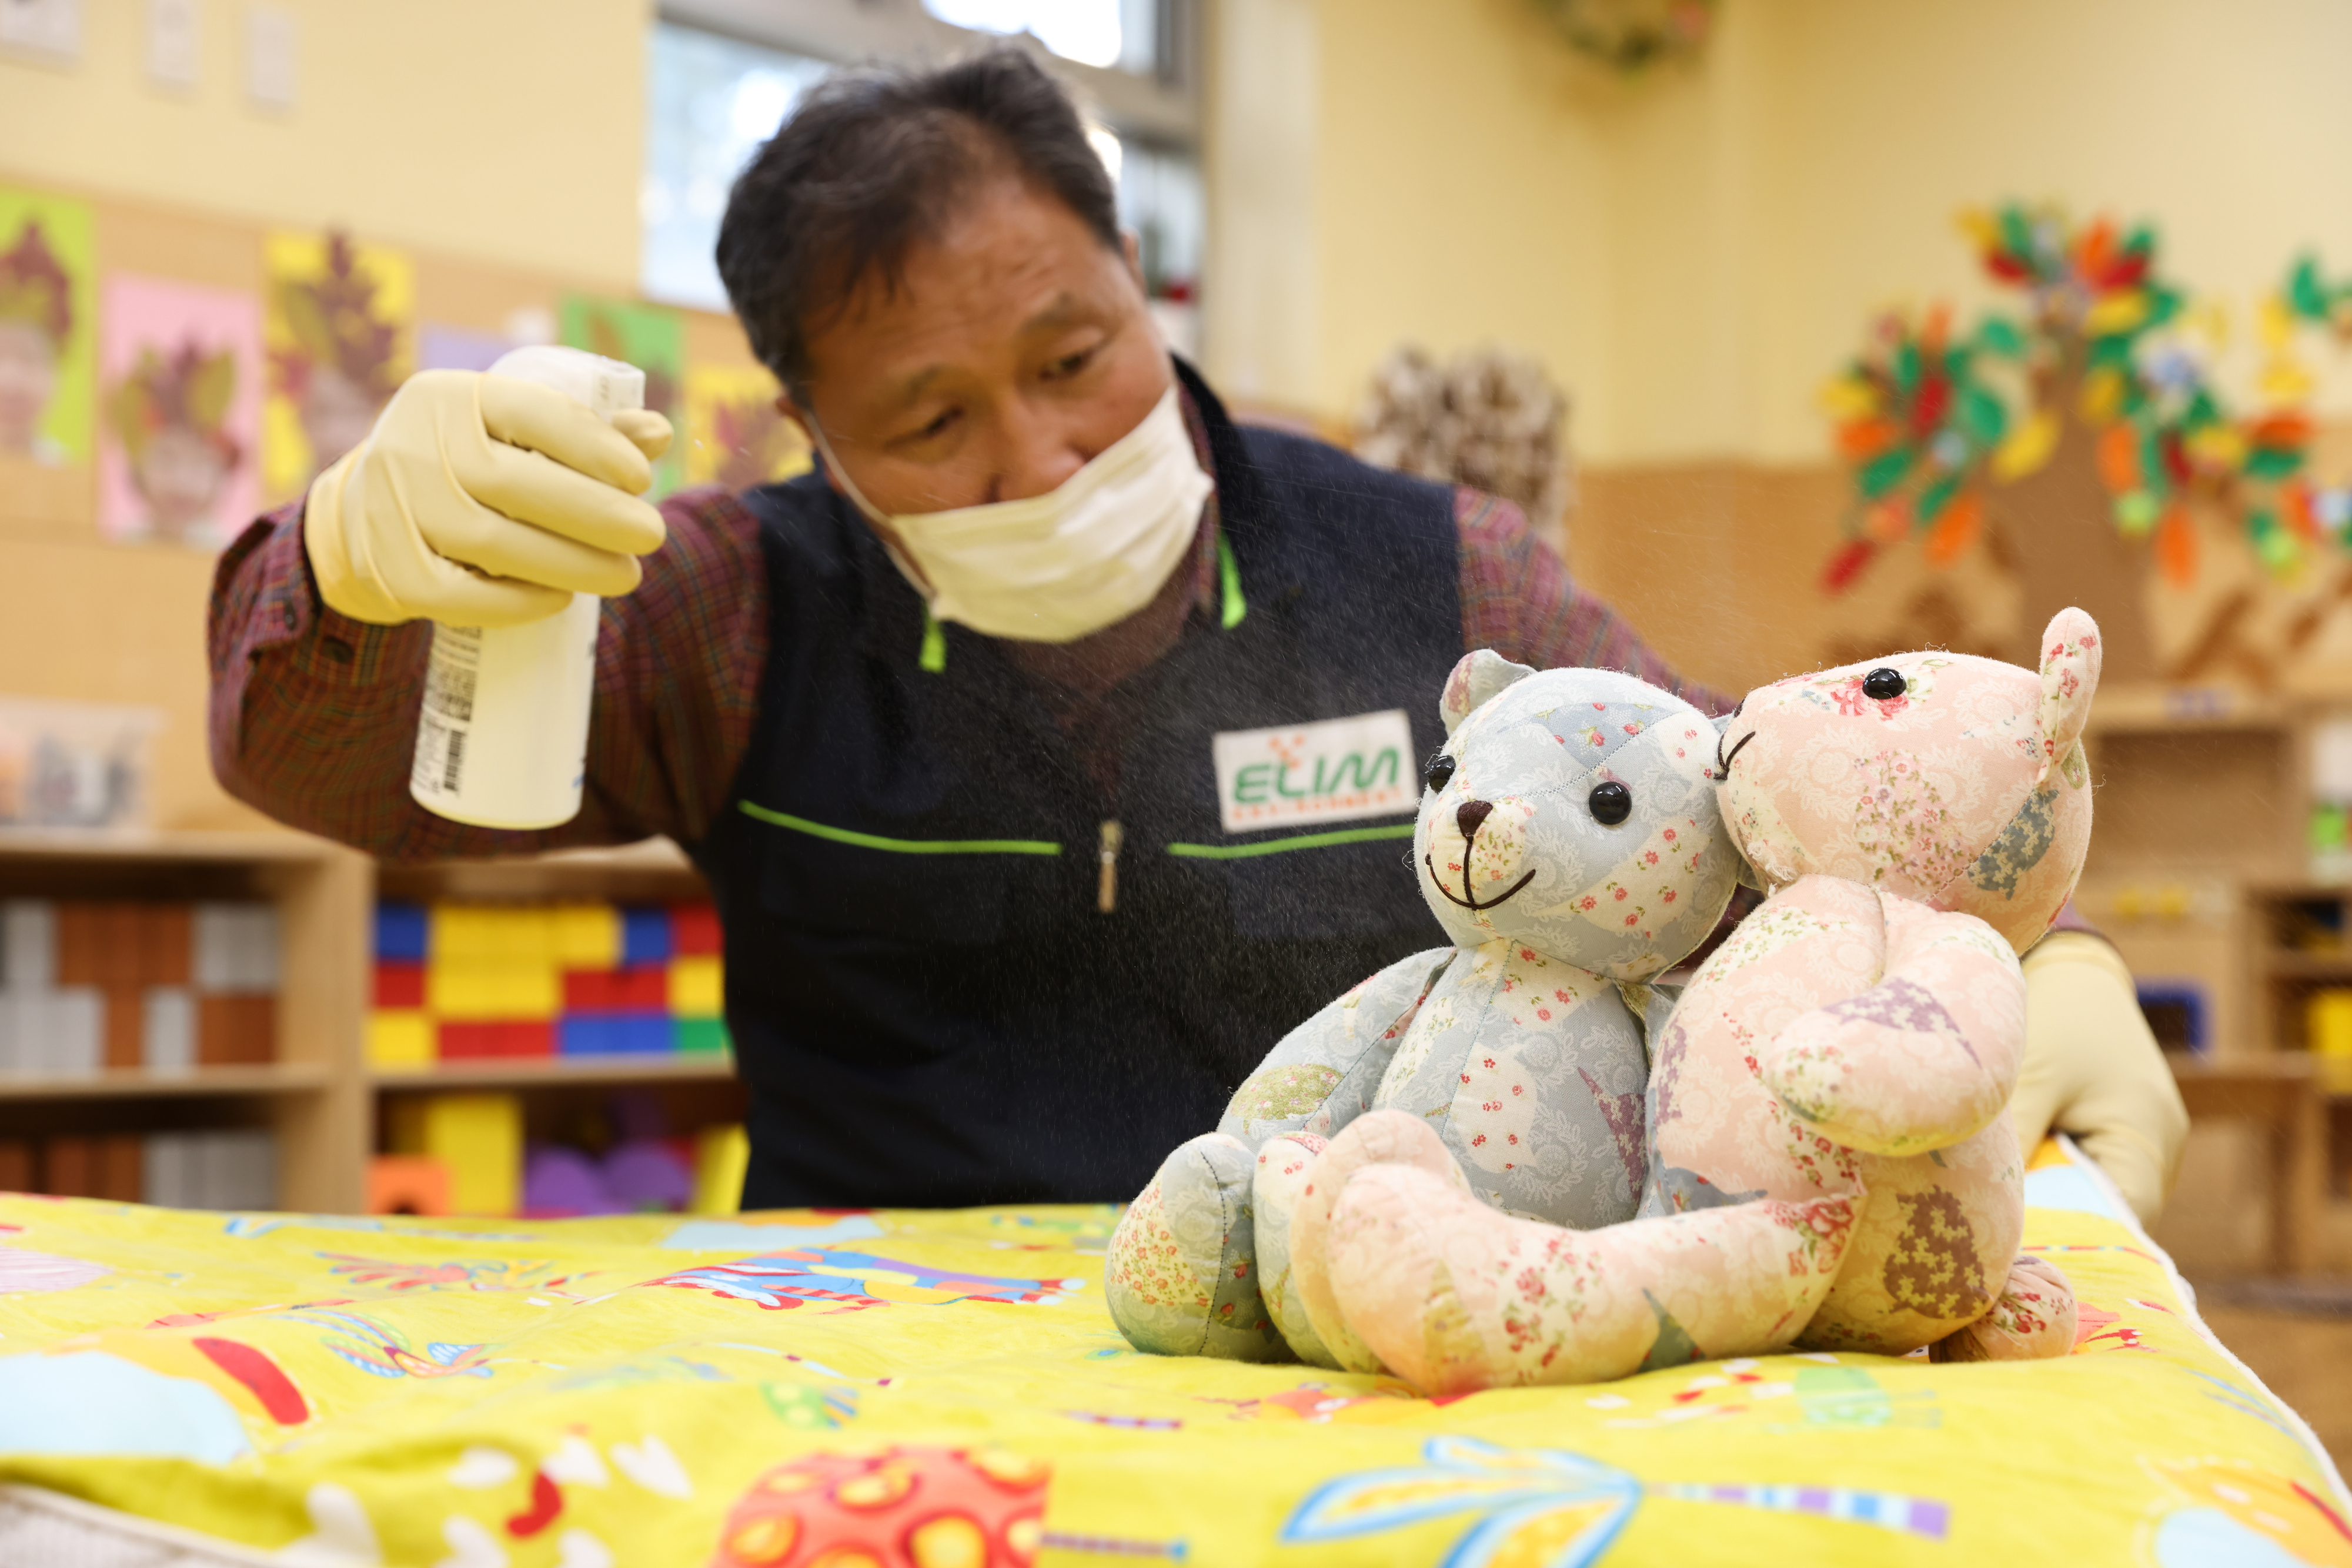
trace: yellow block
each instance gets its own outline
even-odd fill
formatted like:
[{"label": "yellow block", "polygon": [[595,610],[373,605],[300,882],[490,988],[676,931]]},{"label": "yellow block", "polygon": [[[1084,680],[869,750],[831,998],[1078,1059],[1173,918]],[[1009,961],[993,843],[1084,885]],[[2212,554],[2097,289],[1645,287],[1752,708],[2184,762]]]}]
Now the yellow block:
[{"label": "yellow block", "polygon": [[740,1124],[705,1129],[698,1137],[694,1188],[689,1206],[690,1212],[700,1214],[731,1214],[739,1211],[742,1185],[748,1168],[749,1148],[746,1129]]},{"label": "yellow block", "polygon": [[456,1021],[531,1020],[552,1019],[561,1011],[562,991],[559,971],[547,962],[454,963],[436,961],[427,967],[425,979],[427,1009],[439,1019]]},{"label": "yellow block", "polygon": [[623,920],[617,907],[608,904],[581,903],[554,905],[549,912],[552,958],[558,967],[578,969],[610,969],[620,966],[624,951]]},{"label": "yellow block", "polygon": [[668,988],[670,1011],[674,1017],[701,1019],[720,1017],[723,1011],[723,978],[721,959],[714,955],[688,956],[676,959],[670,964]]},{"label": "yellow block", "polygon": [[415,1009],[389,1009],[372,1012],[368,1018],[365,1042],[365,1058],[372,1066],[394,1067],[430,1065],[436,1060],[436,1039],[434,1022],[429,1014]]},{"label": "yellow block", "polygon": [[435,965],[451,962],[484,966],[515,962],[554,965],[556,922],[552,909],[543,905],[507,905],[446,904],[433,905],[428,914],[428,956]]},{"label": "yellow block", "polygon": [[2307,1005],[2306,1022],[2307,1042],[2314,1055],[2334,1058],[2352,1058],[2352,989],[2332,988],[2315,992]]},{"label": "yellow block", "polygon": [[436,1094],[422,1101],[422,1153],[445,1162],[451,1174],[450,1201],[454,1214],[499,1217],[513,1214],[520,1205],[523,1147],[522,1102],[514,1094]]}]

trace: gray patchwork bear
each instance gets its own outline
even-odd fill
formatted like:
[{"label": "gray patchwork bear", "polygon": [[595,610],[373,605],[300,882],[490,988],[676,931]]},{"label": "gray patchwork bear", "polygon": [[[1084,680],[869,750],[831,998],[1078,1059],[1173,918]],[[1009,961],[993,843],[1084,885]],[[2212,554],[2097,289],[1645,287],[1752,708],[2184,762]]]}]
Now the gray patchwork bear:
[{"label": "gray patchwork bear", "polygon": [[1178,1147],[1121,1219],[1106,1260],[1106,1293],[1119,1330],[1139,1350],[1377,1370],[1378,1364],[1320,1299],[1319,1236],[1301,1238],[1295,1270],[1291,1218],[1312,1186],[1323,1143],[1369,1109],[1397,1108],[1425,1119],[1480,1198],[1506,1212],[1585,1229],[1632,1218],[1645,1182],[1646,1015],[1667,1003],[1647,985],[1697,946],[1717,924],[1741,871],[1715,803],[1718,725],[1685,701],[1628,675],[1584,668],[1537,672],[1481,650],[1456,664],[1440,702],[1448,744],[1429,764],[1412,851],[1423,896],[1455,945],[1412,956],[1372,976],[1285,1036],[1234,1095],[1218,1128]]}]

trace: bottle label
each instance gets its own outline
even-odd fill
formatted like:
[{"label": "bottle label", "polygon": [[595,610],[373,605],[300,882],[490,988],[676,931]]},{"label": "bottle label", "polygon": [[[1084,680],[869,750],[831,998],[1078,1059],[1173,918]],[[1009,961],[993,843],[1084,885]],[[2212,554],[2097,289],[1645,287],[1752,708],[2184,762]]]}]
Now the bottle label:
[{"label": "bottle label", "polygon": [[421,794],[456,795],[461,791],[466,764],[467,745],[472,726],[482,643],[482,629],[436,625],[429,664],[412,773],[411,789]]}]

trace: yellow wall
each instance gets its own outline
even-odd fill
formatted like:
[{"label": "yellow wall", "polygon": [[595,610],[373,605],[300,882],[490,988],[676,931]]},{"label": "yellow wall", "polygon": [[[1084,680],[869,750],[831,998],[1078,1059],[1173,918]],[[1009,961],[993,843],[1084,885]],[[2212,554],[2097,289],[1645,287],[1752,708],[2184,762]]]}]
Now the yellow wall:
[{"label": "yellow wall", "polygon": [[636,190],[642,138],[644,42],[651,0],[403,0],[398,5],[340,0],[281,0],[298,22],[296,106],[282,115],[252,109],[245,94],[244,6],[217,1],[204,6],[200,85],[185,95],[152,87],[145,73],[145,5],[131,0],[86,0],[81,61],[59,69],[0,56],[0,176],[142,198],[218,214],[307,229],[338,223],[367,237],[556,273],[605,288],[633,292],[637,270]]},{"label": "yellow wall", "polygon": [[1345,410],[1381,351],[1408,337],[1444,350],[1491,340],[1534,349],[1577,396],[1576,443],[1588,460],[1815,459],[1827,451],[1813,390],[1855,348],[1871,308],[1939,296],[1977,302],[1988,296],[1950,220],[1959,206],[2016,196],[2156,221],[2172,276],[2244,309],[2307,246],[2352,272],[2352,188],[2338,165],[2352,139],[2352,99],[2335,80],[2352,52],[2352,9],[2327,0],[1974,0],[1970,5],[1885,4],[1884,0],[1723,0],[1720,33],[1698,66],[1622,84],[1570,65],[1522,0],[1323,0],[1314,147],[1321,354],[1304,397],[1327,413]]}]

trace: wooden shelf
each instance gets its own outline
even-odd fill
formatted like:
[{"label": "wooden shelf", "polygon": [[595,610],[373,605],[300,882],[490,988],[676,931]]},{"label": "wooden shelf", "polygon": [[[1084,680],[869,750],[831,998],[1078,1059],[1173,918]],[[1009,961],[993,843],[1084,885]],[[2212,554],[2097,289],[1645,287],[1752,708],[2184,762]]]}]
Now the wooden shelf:
[{"label": "wooden shelf", "polygon": [[2276,695],[2227,685],[2190,686],[2152,683],[2116,683],[2100,686],[2086,728],[2091,735],[2284,727],[2291,720],[2290,706]]},{"label": "wooden shelf", "polygon": [[2352,952],[2337,955],[2273,950],[2266,955],[2265,967],[2273,977],[2290,978],[2344,979],[2352,982]]},{"label": "wooden shelf", "polygon": [[446,1062],[414,1068],[372,1068],[368,1081],[378,1090],[529,1087],[554,1084],[636,1083],[683,1081],[722,1081],[734,1077],[732,1057],[720,1051],[565,1058],[535,1058]]},{"label": "wooden shelf", "polygon": [[324,840],[292,831],[151,831],[0,828],[0,855],[48,858],[215,862],[310,861],[352,852]]},{"label": "wooden shelf", "polygon": [[324,1062],[288,1062],[266,1065],[204,1068],[183,1073],[114,1071],[81,1076],[47,1076],[0,1074],[0,1103],[35,1100],[112,1099],[296,1093],[313,1093],[330,1087],[333,1074]]}]

